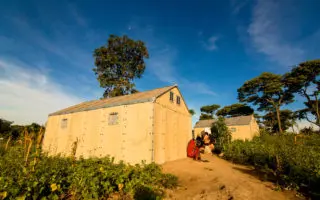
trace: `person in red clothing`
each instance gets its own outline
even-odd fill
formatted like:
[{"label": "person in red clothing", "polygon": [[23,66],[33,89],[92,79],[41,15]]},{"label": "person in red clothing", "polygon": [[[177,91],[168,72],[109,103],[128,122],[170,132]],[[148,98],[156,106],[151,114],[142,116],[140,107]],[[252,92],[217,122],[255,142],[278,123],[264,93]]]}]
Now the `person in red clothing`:
[{"label": "person in red clothing", "polygon": [[200,149],[202,145],[202,139],[198,137],[196,139],[192,138],[189,142],[187,148],[187,156],[194,159],[195,160],[201,160],[200,153]]},{"label": "person in red clothing", "polygon": [[203,153],[205,149],[205,146],[209,146],[209,147],[212,153],[213,152],[214,146],[215,141],[214,141],[213,137],[206,132],[204,132],[200,135],[202,136],[197,136],[196,139],[193,138],[189,141],[187,149],[187,156],[196,160],[200,161],[201,159],[201,152]]}]

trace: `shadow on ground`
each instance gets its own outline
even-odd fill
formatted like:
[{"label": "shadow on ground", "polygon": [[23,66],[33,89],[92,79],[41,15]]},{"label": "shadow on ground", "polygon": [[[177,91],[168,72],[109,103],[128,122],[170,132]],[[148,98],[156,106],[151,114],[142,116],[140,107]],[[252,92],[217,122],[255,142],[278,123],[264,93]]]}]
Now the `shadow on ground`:
[{"label": "shadow on ground", "polygon": [[243,173],[253,176],[255,178],[257,178],[262,181],[267,181],[275,183],[277,182],[276,176],[270,171],[269,171],[262,169],[247,169],[239,167],[234,167],[232,168]]},{"label": "shadow on ground", "polygon": [[136,191],[134,195],[134,199],[143,200],[155,200],[160,198],[160,199],[164,197],[164,195],[163,191],[155,191],[151,188],[146,187],[142,186],[140,186]]},{"label": "shadow on ground", "polygon": [[[237,167],[233,167],[233,169],[234,169],[241,172],[245,174],[247,174],[264,182],[266,181],[271,182],[275,184],[283,185],[284,183],[280,180],[270,171],[265,170],[261,169],[248,169]],[[307,199],[316,200],[320,199],[320,195],[319,194],[309,193],[307,189],[301,187],[298,191],[299,193],[303,195],[303,197],[301,196],[294,199]],[[270,189],[275,189],[275,187],[268,186],[266,186],[272,188]]]}]

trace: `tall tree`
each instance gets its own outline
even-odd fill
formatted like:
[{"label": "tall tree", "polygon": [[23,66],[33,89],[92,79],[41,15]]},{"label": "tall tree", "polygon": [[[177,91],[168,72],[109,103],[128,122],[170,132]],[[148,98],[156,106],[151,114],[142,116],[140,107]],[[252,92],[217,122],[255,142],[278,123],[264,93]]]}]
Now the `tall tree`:
[{"label": "tall tree", "polygon": [[[300,63],[300,64],[292,69],[291,72],[285,74],[284,77],[287,86],[292,93],[297,93],[302,96],[306,98],[306,102],[304,102],[306,107],[298,112],[300,118],[304,118],[315,125],[320,126],[320,102],[319,98],[320,90],[320,59],[316,60],[313,60]],[[315,116],[315,120],[311,120],[308,116],[309,113]]]},{"label": "tall tree", "polygon": [[238,103],[234,104],[231,105],[227,106],[226,106],[216,112],[217,117],[218,116],[229,117],[243,116],[250,115],[254,113],[254,111],[251,107],[244,104]]},{"label": "tall tree", "polygon": [[[280,110],[280,119],[283,131],[284,130],[286,130],[295,125],[296,117],[295,113],[292,111],[287,109],[285,110]],[[268,112],[267,114],[263,116],[263,123],[265,126],[269,131],[274,133],[279,132],[279,128],[278,124],[277,115],[275,112]]]},{"label": "tall tree", "polygon": [[284,132],[281,125],[280,110],[281,106],[293,102],[293,94],[287,91],[286,89],[281,75],[265,72],[259,76],[248,81],[244,83],[244,85],[238,89],[238,98],[240,102],[244,102],[253,103],[253,105],[258,105],[258,111],[275,112],[277,117],[278,127],[280,133]]},{"label": "tall tree", "polygon": [[202,106],[200,109],[201,113],[202,112],[200,116],[200,120],[203,119],[213,119],[216,111],[220,108],[220,105],[214,104],[210,105]]},{"label": "tall tree", "polygon": [[113,35],[110,35],[107,44],[96,49],[95,50],[93,55],[95,60],[95,67],[93,70],[100,84],[100,87],[105,88],[105,91],[102,97],[106,98],[128,94],[138,92],[134,89],[136,85],[132,82],[136,78],[141,78],[141,77],[145,70],[146,64],[145,66],[144,58],[148,58],[149,56],[147,49],[143,41],[138,40],[136,41],[129,38],[125,35],[121,37]]}]

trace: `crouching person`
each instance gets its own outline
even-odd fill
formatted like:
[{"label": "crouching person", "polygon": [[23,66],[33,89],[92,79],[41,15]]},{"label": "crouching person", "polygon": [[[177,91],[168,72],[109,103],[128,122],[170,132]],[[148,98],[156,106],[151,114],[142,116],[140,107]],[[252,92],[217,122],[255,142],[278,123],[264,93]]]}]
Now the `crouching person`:
[{"label": "crouching person", "polygon": [[195,160],[201,160],[200,151],[202,146],[203,146],[201,138],[198,138],[198,136],[195,140],[194,138],[189,141],[187,148],[187,157],[193,158]]},{"label": "crouching person", "polygon": [[206,151],[207,148],[208,150],[209,153],[213,153],[215,141],[212,135],[210,133],[210,135],[206,132],[205,131],[202,135],[203,147],[204,150],[202,151]]}]

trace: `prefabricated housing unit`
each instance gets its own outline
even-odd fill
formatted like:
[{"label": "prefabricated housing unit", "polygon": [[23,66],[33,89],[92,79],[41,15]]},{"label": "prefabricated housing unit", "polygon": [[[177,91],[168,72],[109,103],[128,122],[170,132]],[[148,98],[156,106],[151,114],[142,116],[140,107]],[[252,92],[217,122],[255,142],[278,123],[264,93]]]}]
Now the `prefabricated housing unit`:
[{"label": "prefabricated housing unit", "polygon": [[[239,116],[235,117],[225,118],[225,122],[230,131],[232,136],[232,140],[252,140],[255,136],[259,136],[260,135],[259,130],[259,126],[253,115],[249,115],[247,116]],[[209,119],[205,120],[200,120],[195,124],[194,129],[194,135],[197,136],[199,135],[207,129],[211,129],[213,123],[215,123],[216,119]]]},{"label": "prefabricated housing unit", "polygon": [[114,158],[116,162],[121,160],[127,163],[134,164],[144,162],[149,163],[154,162],[160,164],[169,161],[180,159],[186,157],[186,146],[192,135],[191,115],[189,113],[188,108],[177,86],[175,85],[143,92],[99,100],[95,100],[81,103],[53,113],[49,115],[43,142],[43,151],[51,155],[61,154],[66,156],[71,155],[72,149],[76,145],[75,157],[85,157],[83,158],[109,156]]}]

